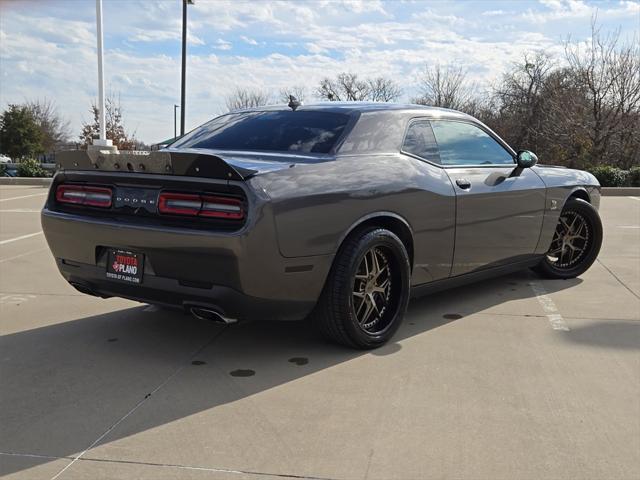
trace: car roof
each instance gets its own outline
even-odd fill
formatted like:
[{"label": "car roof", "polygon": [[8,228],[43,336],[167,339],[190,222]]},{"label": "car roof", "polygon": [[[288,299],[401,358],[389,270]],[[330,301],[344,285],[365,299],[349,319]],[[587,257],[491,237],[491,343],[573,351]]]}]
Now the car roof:
[{"label": "car roof", "polygon": [[[444,108],[420,105],[382,102],[359,102],[355,101],[347,102],[327,102],[300,105],[295,111],[321,111],[335,113],[349,113],[358,112],[362,113],[371,112],[387,112],[391,111],[413,113],[417,115],[421,115],[437,117],[446,117],[473,118],[466,114],[455,110]],[[290,111],[291,109],[286,105],[271,105],[237,110],[229,113],[256,112],[281,111]]]}]

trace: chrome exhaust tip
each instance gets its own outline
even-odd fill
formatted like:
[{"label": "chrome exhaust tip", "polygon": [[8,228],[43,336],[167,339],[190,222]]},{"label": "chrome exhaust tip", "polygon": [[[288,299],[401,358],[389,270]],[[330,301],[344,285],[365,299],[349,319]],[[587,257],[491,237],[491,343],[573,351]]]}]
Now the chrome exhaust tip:
[{"label": "chrome exhaust tip", "polygon": [[190,310],[191,315],[200,320],[205,320],[212,321],[216,323],[220,323],[228,325],[236,322],[238,320],[229,318],[224,316],[220,313],[212,309],[203,307],[191,307]]}]

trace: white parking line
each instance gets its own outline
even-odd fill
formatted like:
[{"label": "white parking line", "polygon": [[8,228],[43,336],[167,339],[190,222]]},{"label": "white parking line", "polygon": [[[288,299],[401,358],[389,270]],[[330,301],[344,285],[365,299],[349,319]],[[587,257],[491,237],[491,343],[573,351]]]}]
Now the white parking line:
[{"label": "white parking line", "polygon": [[0,245],[2,245],[10,243],[24,239],[33,237],[39,235],[43,233],[44,232],[41,231],[37,232],[13,238],[0,241]]},{"label": "white parking line", "polygon": [[0,202],[3,202],[12,200],[16,200],[26,198],[41,196],[47,195],[49,193],[47,192],[43,193],[33,194],[15,197],[12,197],[8,198],[0,199]]},{"label": "white parking line", "polygon": [[19,305],[24,303],[32,299],[36,298],[36,296],[32,294],[0,294],[0,305],[6,305],[10,304],[15,305]]},{"label": "white parking line", "polygon": [[570,329],[559,312],[557,307],[542,284],[536,281],[528,283],[534,292],[538,301],[546,313],[546,315],[551,325],[554,330],[570,331]]},{"label": "white parking line", "polygon": [[639,201],[640,201],[640,197],[636,197],[630,196],[626,198],[628,198],[633,199]]},{"label": "white parking line", "polygon": [[42,210],[28,209],[7,209],[5,210],[0,210],[0,213],[40,213],[41,211]]},{"label": "white parking line", "polygon": [[29,251],[21,254],[6,258],[2,259],[0,259],[0,263],[4,263],[13,260],[27,256],[31,255],[35,253],[38,253],[42,251],[47,250],[47,247],[45,247],[38,249]]}]

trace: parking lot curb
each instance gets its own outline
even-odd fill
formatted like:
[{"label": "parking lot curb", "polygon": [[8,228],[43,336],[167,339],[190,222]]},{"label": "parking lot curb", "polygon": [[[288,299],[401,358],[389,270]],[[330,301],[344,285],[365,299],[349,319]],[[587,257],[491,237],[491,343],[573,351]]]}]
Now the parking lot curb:
[{"label": "parking lot curb", "polygon": [[13,185],[36,186],[41,186],[46,187],[50,186],[52,179],[50,178],[41,178],[19,177],[0,177],[0,185]]},{"label": "parking lot curb", "polygon": [[640,196],[640,187],[602,187],[601,192],[602,196]]}]

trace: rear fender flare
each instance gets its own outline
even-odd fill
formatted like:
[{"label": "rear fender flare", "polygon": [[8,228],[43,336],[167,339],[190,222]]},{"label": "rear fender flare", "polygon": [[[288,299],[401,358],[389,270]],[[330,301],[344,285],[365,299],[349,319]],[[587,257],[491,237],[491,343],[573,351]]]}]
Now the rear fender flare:
[{"label": "rear fender flare", "polygon": [[[336,255],[340,250],[345,240],[363,225],[375,219],[392,219],[401,222],[407,230],[410,237],[411,245],[405,245],[411,261],[411,266],[413,269],[413,249],[414,251],[413,243],[414,233],[412,228],[408,221],[403,217],[396,213],[388,211],[378,211],[370,213],[359,218],[354,222],[351,225],[343,234],[339,239],[337,244]],[[402,235],[398,235],[402,238]]]}]

